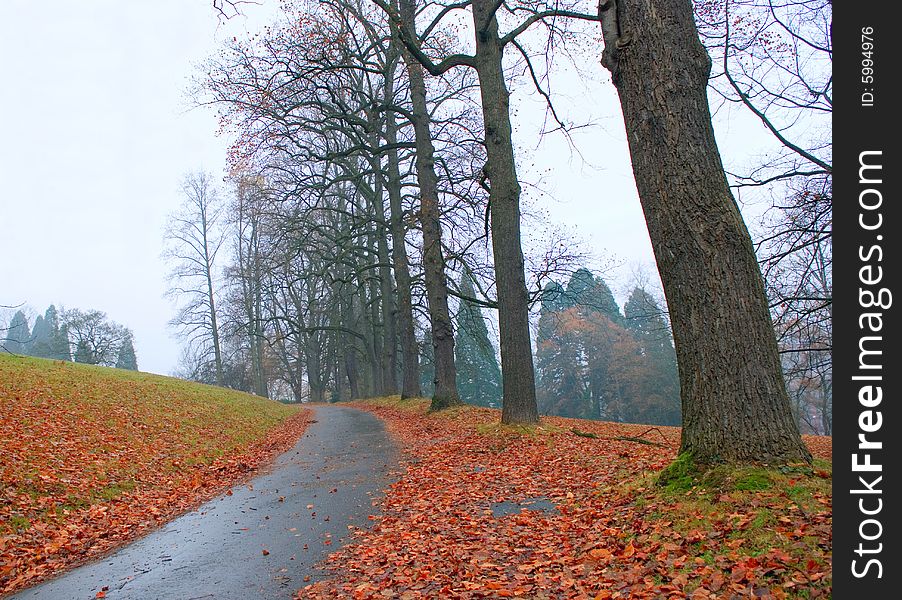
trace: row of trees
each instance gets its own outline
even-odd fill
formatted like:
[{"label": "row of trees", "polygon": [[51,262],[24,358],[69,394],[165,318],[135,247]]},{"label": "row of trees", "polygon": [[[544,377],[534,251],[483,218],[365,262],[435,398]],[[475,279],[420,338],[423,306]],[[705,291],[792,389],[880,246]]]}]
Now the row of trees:
[{"label": "row of trees", "polygon": [[[589,41],[599,23],[604,41],[603,61],[620,96],[636,181],[668,303],[679,369],[684,449],[698,460],[808,460],[790,409],[765,289],[751,240],[734,199],[715,144],[706,91],[712,62],[699,37],[690,1],[612,0],[596,7],[577,2],[472,0],[419,6],[412,0],[330,0],[288,4],[284,22],[250,42],[236,41],[210,64],[198,87],[202,102],[217,106],[224,125],[236,134],[230,179],[237,201],[227,212],[233,256],[226,292],[228,323],[219,323],[209,259],[224,247],[209,235],[204,209],[176,227],[175,281],[194,283],[178,292],[193,307],[177,320],[211,357],[217,382],[224,382],[227,368],[220,327],[259,385],[268,360],[284,387],[313,398],[419,393],[416,329],[421,316],[428,323],[434,369],[433,409],[460,402],[453,319],[452,308],[466,302],[497,311],[501,354],[502,422],[536,422],[538,413],[528,310],[567,258],[548,251],[536,264],[523,256],[520,227],[520,188],[512,138],[509,85],[513,55],[521,72],[551,102],[533,58],[538,48],[547,56],[579,39]],[[552,312],[575,327],[616,332],[614,314],[565,306]],[[610,391],[595,385],[589,396],[597,407],[613,407]],[[716,27],[730,27],[729,2],[712,8]]]},{"label": "row of trees", "polygon": [[84,311],[76,309],[58,311],[54,305],[50,305],[43,315],[38,314],[31,324],[24,310],[16,311],[5,328],[0,328],[6,337],[0,341],[1,348],[9,353],[133,370],[137,370],[137,360],[134,348],[133,335],[129,329],[108,319],[105,313],[95,310]]}]

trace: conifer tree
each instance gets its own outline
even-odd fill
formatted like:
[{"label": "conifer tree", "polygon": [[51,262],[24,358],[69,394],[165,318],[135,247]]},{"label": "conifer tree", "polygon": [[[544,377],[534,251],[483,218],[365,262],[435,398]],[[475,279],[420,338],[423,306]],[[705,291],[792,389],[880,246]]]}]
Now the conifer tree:
[{"label": "conifer tree", "polygon": [[561,284],[555,281],[550,281],[543,289],[540,300],[541,310],[542,314],[547,314],[563,310],[568,307],[572,306],[566,291]]},{"label": "conifer tree", "polygon": [[49,332],[46,326],[45,321],[42,315],[38,315],[35,319],[31,333],[30,339],[26,349],[26,353],[31,356],[42,357],[46,357],[49,350],[48,344],[49,338]]},{"label": "conifer tree", "polygon": [[610,318],[616,323],[621,324],[623,319],[618,305],[610,289],[601,277],[596,277],[587,269],[581,268],[574,272],[569,281],[566,290],[566,295],[569,306],[575,306],[583,310],[599,312]]},{"label": "conifer tree", "polygon": [[61,323],[53,336],[52,349],[52,354],[51,358],[58,360],[69,361],[73,361],[69,339],[68,326]]},{"label": "conifer tree", "polygon": [[49,332],[49,342],[48,340],[49,351],[47,357],[52,359],[70,361],[72,360],[68,336],[68,330],[66,326],[61,323],[59,313],[55,306],[51,304],[44,313],[44,322]]},{"label": "conifer tree", "polygon": [[81,339],[77,341],[73,357],[74,362],[84,364],[96,364],[96,359],[87,342]]},{"label": "conifer tree", "polygon": [[13,316],[8,326],[5,339],[3,345],[8,352],[15,354],[26,354],[31,338],[27,317],[20,309]]},{"label": "conifer tree", "polygon": [[[489,340],[487,327],[480,307],[473,302],[463,298],[457,316],[457,327],[455,347],[455,361],[457,368],[457,387],[462,400],[470,404],[492,407],[500,407],[502,396],[501,372],[494,348]],[[475,290],[470,276],[466,273],[462,278],[460,291],[462,296],[471,298],[475,297]]]},{"label": "conifer tree", "polygon": [[46,358],[53,358],[52,342],[53,342],[53,332],[44,316],[38,315],[35,320],[31,337],[31,342],[28,353],[32,356]]},{"label": "conifer tree", "polygon": [[132,334],[129,332],[125,337],[121,345],[119,350],[115,367],[121,369],[137,371],[138,369],[136,355],[134,347]]},{"label": "conifer tree", "polygon": [[643,383],[646,395],[656,395],[660,400],[655,404],[657,413],[646,421],[669,425],[678,425],[680,421],[680,413],[679,378],[676,355],[669,327],[664,317],[664,312],[653,296],[640,287],[635,287],[624,307],[626,327],[631,330],[649,364],[648,374]]}]

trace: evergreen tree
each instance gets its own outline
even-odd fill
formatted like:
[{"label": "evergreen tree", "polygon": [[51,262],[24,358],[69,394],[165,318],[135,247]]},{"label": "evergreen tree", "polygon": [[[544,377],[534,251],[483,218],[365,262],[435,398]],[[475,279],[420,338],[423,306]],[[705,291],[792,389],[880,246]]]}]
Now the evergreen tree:
[{"label": "evergreen tree", "polygon": [[575,306],[584,311],[588,310],[599,312],[609,317],[616,323],[622,324],[622,317],[619,307],[610,289],[601,277],[596,277],[587,269],[581,268],[574,272],[569,281],[566,290],[566,295],[569,306]]},{"label": "evergreen tree", "polygon": [[51,304],[44,313],[44,322],[49,332],[49,351],[47,358],[59,360],[71,361],[72,360],[68,336],[68,329],[65,325],[61,323],[60,316],[55,306]]},{"label": "evergreen tree", "polygon": [[542,314],[547,314],[563,310],[573,305],[565,290],[561,284],[555,281],[550,281],[543,289],[540,300]]},{"label": "evergreen tree", "polygon": [[644,289],[636,287],[632,292],[627,302],[624,306],[625,323],[628,328],[634,332],[639,339],[646,340],[646,348],[673,349],[672,339],[668,325],[664,317],[664,312],[653,297]]},{"label": "evergreen tree", "polygon": [[76,345],[73,357],[74,362],[85,364],[97,364],[97,361],[87,341],[80,339],[76,342]]},{"label": "evergreen tree", "polygon": [[537,389],[537,402],[541,413],[572,417],[588,417],[588,407],[590,399],[590,391],[588,383],[587,365],[583,359],[584,353],[579,330],[571,326],[579,322],[577,310],[572,307],[558,310],[543,310],[540,316],[538,329],[536,363],[538,384]]},{"label": "evergreen tree", "polygon": [[133,337],[130,331],[126,336],[121,345],[119,350],[115,367],[121,369],[138,371],[136,355],[134,348]]},{"label": "evergreen tree", "polygon": [[31,333],[31,342],[28,348],[28,354],[38,357],[62,360],[71,360],[68,339],[65,329],[61,331],[59,315],[55,306],[50,305],[42,316],[37,316]]},{"label": "evergreen tree", "polygon": [[[493,407],[501,407],[502,391],[501,374],[494,348],[489,340],[487,327],[480,306],[470,301],[462,300],[457,317],[457,333],[455,345],[455,361],[457,368],[456,380],[459,394],[463,401],[475,405]],[[461,284],[461,295],[475,298],[475,291],[470,275],[464,274]]]},{"label": "evergreen tree", "polygon": [[8,352],[15,354],[26,354],[31,340],[31,336],[27,318],[23,312],[19,309],[13,316],[7,328],[6,335],[3,345]]},{"label": "evergreen tree", "polygon": [[53,337],[52,349],[53,355],[50,357],[57,360],[72,361],[73,359],[70,346],[68,328],[67,324],[60,324]]},{"label": "evergreen tree", "polygon": [[680,417],[679,382],[672,340],[663,312],[653,298],[642,290],[635,290],[621,314],[610,290],[604,281],[584,268],[575,272],[562,296],[563,287],[553,282],[545,286],[537,334],[537,390],[540,409],[545,414],[641,423],[678,425]]},{"label": "evergreen tree", "polygon": [[[565,323],[574,324],[574,297],[560,283],[553,281],[545,285],[541,298],[541,307],[536,342],[537,403],[541,413],[572,417],[586,417],[590,392],[579,332]],[[581,268],[574,276],[579,279],[592,274]],[[580,288],[582,284],[576,283],[573,292]]]},{"label": "evergreen tree", "polygon": [[49,358],[51,353],[50,345],[51,339],[51,332],[43,316],[38,315],[35,320],[31,336],[31,342],[28,349],[28,355],[39,357]]},{"label": "evergreen tree", "polygon": [[631,330],[650,366],[642,385],[642,393],[649,397],[657,398],[653,415],[645,415],[645,421],[669,425],[680,425],[680,396],[679,377],[676,356],[671,333],[662,308],[646,290],[636,286],[624,307],[626,326]]}]

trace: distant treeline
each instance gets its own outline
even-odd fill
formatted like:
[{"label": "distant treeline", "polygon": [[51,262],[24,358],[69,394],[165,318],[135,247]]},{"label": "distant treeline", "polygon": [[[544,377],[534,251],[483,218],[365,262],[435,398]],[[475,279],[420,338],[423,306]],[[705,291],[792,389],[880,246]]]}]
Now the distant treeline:
[{"label": "distant treeline", "polygon": [[17,310],[6,326],[0,325],[0,351],[16,354],[133,370],[138,370],[133,334],[129,329],[108,319],[105,313],[95,310],[84,311],[76,309],[58,311],[54,305],[50,305],[43,315],[37,315],[31,323],[24,310]]}]

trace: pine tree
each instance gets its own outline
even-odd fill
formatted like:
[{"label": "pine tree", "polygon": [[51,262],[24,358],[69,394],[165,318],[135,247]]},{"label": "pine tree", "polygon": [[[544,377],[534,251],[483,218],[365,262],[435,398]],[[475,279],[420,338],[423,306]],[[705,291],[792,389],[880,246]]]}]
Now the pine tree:
[{"label": "pine tree", "polygon": [[52,349],[53,355],[51,358],[58,360],[71,361],[73,360],[69,341],[68,326],[64,324],[60,324],[53,337]]},{"label": "pine tree", "polygon": [[[588,417],[587,410],[590,393],[585,363],[580,360],[583,351],[577,330],[572,326],[575,322],[574,298],[560,283],[553,281],[545,285],[541,298],[541,308],[536,341],[537,402],[541,413],[572,417]],[[583,287],[578,282],[573,288],[574,293]],[[591,273],[581,268],[577,273],[583,272],[591,277]],[[573,274],[578,280],[585,276]]]},{"label": "pine tree", "polygon": [[98,364],[94,354],[88,344],[85,340],[79,340],[76,345],[73,357],[74,362],[85,364]]},{"label": "pine tree", "polygon": [[58,360],[72,361],[68,333],[68,329],[66,325],[61,323],[60,316],[55,306],[51,304],[45,312],[44,321],[50,332],[50,353],[47,357]]},{"label": "pine tree", "polygon": [[550,281],[543,289],[540,300],[542,313],[547,314],[563,310],[573,305],[565,290],[561,284],[555,281]]},{"label": "pine tree", "polygon": [[5,339],[2,344],[8,352],[15,354],[26,354],[31,340],[31,336],[27,318],[21,310],[15,313],[8,326]]},{"label": "pine tree", "polygon": [[566,295],[569,306],[575,306],[584,311],[594,311],[599,312],[609,317],[616,323],[621,324],[623,319],[618,305],[610,289],[601,277],[596,277],[587,269],[581,268],[574,272],[569,281],[566,290]]},{"label": "pine tree", "polygon": [[[487,327],[480,307],[473,302],[463,299],[457,317],[457,331],[455,347],[455,361],[457,368],[456,381],[461,400],[470,404],[492,407],[500,407],[502,396],[501,374],[494,348],[489,340]],[[465,274],[461,283],[461,295],[475,298],[475,290],[470,276]]]},{"label": "pine tree", "polygon": [[50,304],[43,316],[36,317],[32,333],[32,342],[30,350],[30,354],[34,356],[59,360],[71,360],[67,334],[65,330],[61,330],[59,316],[56,307]]},{"label": "pine tree", "polygon": [[44,316],[38,315],[35,320],[31,336],[31,342],[28,349],[28,354],[37,357],[49,358],[51,353],[50,345],[51,339],[51,331],[46,322]]},{"label": "pine tree", "polygon": [[122,343],[119,350],[115,367],[121,369],[138,371],[136,355],[133,342],[133,337],[130,332],[125,338]]},{"label": "pine tree", "polygon": [[557,310],[543,310],[540,316],[538,328],[536,364],[538,377],[537,394],[538,405],[541,413],[572,417],[587,417],[590,400],[587,366],[581,359],[584,353],[579,329],[575,327],[581,320],[574,307]]}]

